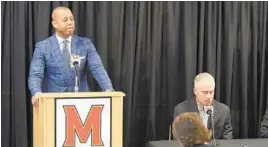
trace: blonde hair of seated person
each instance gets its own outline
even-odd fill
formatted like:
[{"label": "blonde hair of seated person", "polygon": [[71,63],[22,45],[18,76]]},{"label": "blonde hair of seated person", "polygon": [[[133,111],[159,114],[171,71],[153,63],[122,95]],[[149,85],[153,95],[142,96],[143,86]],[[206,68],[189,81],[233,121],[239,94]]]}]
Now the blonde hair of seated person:
[{"label": "blonde hair of seated person", "polygon": [[205,144],[211,140],[211,135],[207,129],[202,122],[198,113],[192,112],[186,112],[176,117],[172,125],[172,131],[173,135],[178,142],[184,147],[190,147],[194,145],[201,144]]}]

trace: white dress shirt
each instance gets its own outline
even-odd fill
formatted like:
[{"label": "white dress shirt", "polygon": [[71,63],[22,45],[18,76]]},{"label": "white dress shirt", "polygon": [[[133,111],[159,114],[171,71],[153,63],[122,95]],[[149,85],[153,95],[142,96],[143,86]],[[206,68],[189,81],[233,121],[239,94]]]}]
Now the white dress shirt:
[{"label": "white dress shirt", "polygon": [[60,46],[60,48],[61,54],[64,46],[64,45],[63,41],[68,40],[69,41],[68,44],[68,49],[71,56],[71,41],[72,37],[71,39],[72,36],[70,36],[66,39],[65,39],[61,37],[56,34],[56,37]]}]

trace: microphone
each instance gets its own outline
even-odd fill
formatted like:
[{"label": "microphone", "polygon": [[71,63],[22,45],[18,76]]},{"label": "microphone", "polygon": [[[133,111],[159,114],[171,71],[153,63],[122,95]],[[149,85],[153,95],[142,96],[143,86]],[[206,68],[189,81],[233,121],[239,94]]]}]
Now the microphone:
[{"label": "microphone", "polygon": [[72,64],[74,67],[76,72],[75,83],[74,92],[78,92],[79,90],[79,74],[80,62],[80,58],[79,57],[75,57],[75,59],[73,56],[72,60]]},{"label": "microphone", "polygon": [[213,131],[212,125],[213,127],[212,120],[212,110],[210,109],[209,108],[206,112],[208,116],[207,127],[208,130],[212,130]]},{"label": "microphone", "polygon": [[207,115],[211,116],[212,115],[212,111],[213,110],[209,109],[206,111]]},{"label": "microphone", "polygon": [[80,68],[79,67],[79,58],[78,60],[76,59],[74,60],[73,61],[73,65],[75,68],[76,69]]},{"label": "microphone", "polygon": [[212,112],[213,107],[211,106],[212,107],[207,109],[206,113],[209,117],[208,116],[208,121],[207,126],[208,130],[212,131],[212,137],[214,142],[214,146],[216,147],[217,146],[216,143],[214,133],[215,135],[214,131],[215,133],[214,129],[214,125],[213,114],[213,110]]}]

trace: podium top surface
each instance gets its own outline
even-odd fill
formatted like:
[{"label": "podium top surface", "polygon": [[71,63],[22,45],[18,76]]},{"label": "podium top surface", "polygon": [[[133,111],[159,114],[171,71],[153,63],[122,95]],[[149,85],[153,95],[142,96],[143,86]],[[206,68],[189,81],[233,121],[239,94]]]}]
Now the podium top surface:
[{"label": "podium top surface", "polygon": [[70,97],[121,97],[125,96],[125,93],[121,92],[63,92],[59,93],[42,93],[37,95],[38,98],[55,98],[55,97],[59,98]]}]

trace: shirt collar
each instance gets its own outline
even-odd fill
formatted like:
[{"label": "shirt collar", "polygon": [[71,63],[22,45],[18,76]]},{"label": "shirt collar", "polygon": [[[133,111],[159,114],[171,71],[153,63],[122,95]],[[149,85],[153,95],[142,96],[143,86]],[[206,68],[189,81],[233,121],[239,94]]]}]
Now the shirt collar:
[{"label": "shirt collar", "polygon": [[198,104],[197,103],[198,109],[199,111],[203,111],[204,110],[203,107],[202,107]]},{"label": "shirt collar", "polygon": [[197,102],[196,100],[196,102],[198,110],[199,111],[205,111],[209,108],[214,109],[215,105],[215,101],[213,100],[211,104],[211,106],[207,107],[203,108],[205,107],[200,106]]},{"label": "shirt collar", "polygon": [[203,107],[198,104],[197,104],[199,112],[200,111],[205,111],[209,109],[213,109],[213,105],[209,106],[205,106]]},{"label": "shirt collar", "polygon": [[198,108],[199,113],[200,112],[203,112],[207,114],[207,110],[210,109],[211,109],[213,115],[214,113],[214,108],[212,104],[210,107],[201,107],[201,106],[197,104]]},{"label": "shirt collar", "polygon": [[70,36],[66,39],[65,39],[61,37],[56,34],[56,38],[57,38],[59,44],[61,44],[64,40],[68,40],[70,43],[71,41],[72,36]]}]

